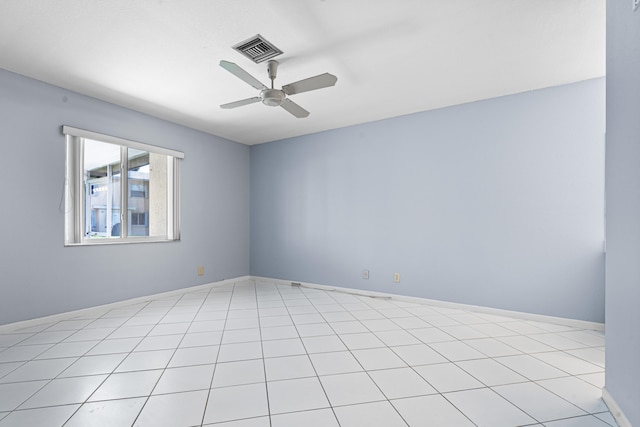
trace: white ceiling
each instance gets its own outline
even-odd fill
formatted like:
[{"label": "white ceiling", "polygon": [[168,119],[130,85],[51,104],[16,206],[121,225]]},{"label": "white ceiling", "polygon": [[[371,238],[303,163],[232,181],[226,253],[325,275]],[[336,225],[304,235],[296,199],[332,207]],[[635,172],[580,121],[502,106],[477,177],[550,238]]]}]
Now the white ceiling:
[{"label": "white ceiling", "polygon": [[[255,144],[437,108],[604,76],[605,72],[605,0],[55,0],[0,0],[0,67],[24,75],[245,144]],[[294,95],[290,98],[312,113],[309,117],[298,120],[282,109],[256,104],[223,111],[218,105],[258,95],[256,90],[217,65],[222,59],[234,62],[268,85],[266,63],[255,64],[230,47],[258,33],[285,52],[277,58],[280,64],[276,87],[328,71],[339,78],[335,87]]]}]

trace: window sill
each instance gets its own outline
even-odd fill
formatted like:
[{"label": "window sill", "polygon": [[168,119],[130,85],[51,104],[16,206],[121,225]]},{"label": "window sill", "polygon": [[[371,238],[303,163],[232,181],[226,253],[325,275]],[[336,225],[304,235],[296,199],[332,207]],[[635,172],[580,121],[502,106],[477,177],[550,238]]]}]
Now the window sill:
[{"label": "window sill", "polygon": [[147,243],[162,243],[179,242],[181,239],[153,238],[128,238],[124,239],[120,238],[109,239],[109,238],[102,239],[88,240],[78,243],[65,243],[64,246],[67,247],[93,246],[112,245],[136,244]]}]

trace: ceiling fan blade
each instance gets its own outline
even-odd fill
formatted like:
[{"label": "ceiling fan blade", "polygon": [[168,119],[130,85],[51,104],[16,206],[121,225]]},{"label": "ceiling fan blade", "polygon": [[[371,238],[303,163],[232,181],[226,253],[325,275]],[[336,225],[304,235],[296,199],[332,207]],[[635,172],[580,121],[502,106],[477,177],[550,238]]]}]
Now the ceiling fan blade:
[{"label": "ceiling fan blade", "polygon": [[282,89],[287,95],[291,95],[327,87],[334,86],[337,81],[337,77],[329,73],[325,73],[320,75],[312,77],[288,84],[282,87]]},{"label": "ceiling fan blade", "polygon": [[220,60],[220,66],[233,74],[242,80],[258,90],[267,89],[267,87],[262,83],[236,64],[228,61]]},{"label": "ceiling fan blade", "polygon": [[238,107],[254,103],[259,102],[262,100],[260,97],[254,97],[250,98],[233,102],[221,105],[220,107],[224,109],[229,109]]},{"label": "ceiling fan blade", "polygon": [[303,118],[307,117],[310,113],[304,109],[294,102],[287,98],[281,105],[281,107],[293,115],[298,118]]}]

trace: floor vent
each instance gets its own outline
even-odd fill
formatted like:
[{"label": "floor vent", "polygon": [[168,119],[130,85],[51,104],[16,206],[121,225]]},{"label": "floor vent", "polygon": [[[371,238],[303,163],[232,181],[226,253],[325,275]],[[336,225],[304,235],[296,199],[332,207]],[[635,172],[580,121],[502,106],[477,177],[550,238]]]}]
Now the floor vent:
[{"label": "floor vent", "polygon": [[259,34],[254,36],[231,47],[256,63],[259,63],[284,53],[265,39]]}]

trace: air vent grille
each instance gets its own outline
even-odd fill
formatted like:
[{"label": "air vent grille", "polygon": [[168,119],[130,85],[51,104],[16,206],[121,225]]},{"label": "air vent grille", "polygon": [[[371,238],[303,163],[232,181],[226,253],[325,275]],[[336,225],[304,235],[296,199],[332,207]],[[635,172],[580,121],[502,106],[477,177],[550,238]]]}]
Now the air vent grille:
[{"label": "air vent grille", "polygon": [[232,47],[256,63],[259,63],[284,53],[261,36],[258,33],[257,35],[239,43]]}]

